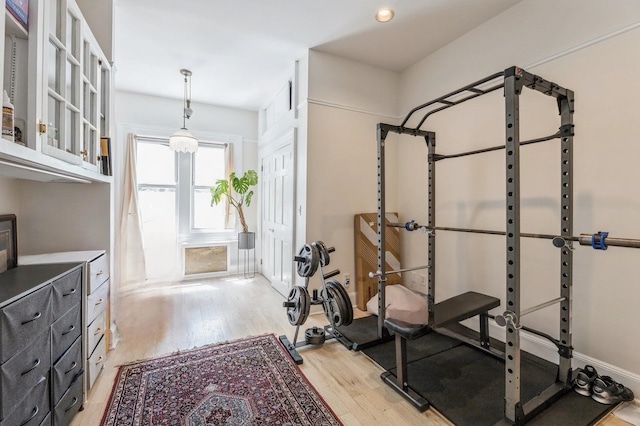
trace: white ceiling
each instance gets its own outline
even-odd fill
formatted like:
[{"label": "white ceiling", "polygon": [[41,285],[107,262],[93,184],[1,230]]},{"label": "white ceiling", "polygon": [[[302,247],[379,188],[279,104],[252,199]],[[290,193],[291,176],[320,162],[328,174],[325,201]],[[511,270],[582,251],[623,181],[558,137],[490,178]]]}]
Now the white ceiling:
[{"label": "white ceiling", "polygon": [[[302,57],[308,48],[312,48],[393,71],[402,71],[433,52],[507,9],[522,0],[120,0],[116,0],[116,31],[115,60],[117,68],[116,89],[183,99],[183,81],[179,70],[186,67],[192,71],[192,101],[256,110],[282,86],[296,59]],[[374,14],[382,5],[395,9],[396,17],[390,22],[382,24],[375,21]]]}]

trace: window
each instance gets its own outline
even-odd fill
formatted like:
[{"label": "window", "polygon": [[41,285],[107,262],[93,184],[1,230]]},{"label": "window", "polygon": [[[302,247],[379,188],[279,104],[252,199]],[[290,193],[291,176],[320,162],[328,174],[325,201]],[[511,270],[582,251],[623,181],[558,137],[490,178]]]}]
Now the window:
[{"label": "window", "polygon": [[139,203],[141,214],[146,263],[148,278],[157,278],[170,277],[179,275],[180,258],[176,254],[176,244],[199,241],[217,233],[228,232],[225,228],[225,215],[226,211],[224,203],[211,207],[210,187],[219,179],[225,178],[228,169],[227,152],[228,144],[200,142],[198,151],[193,154],[178,154],[168,149],[168,139],[137,136],[137,182]]},{"label": "window", "polygon": [[194,154],[192,196],[191,201],[192,221],[192,228],[197,230],[206,229],[217,230],[221,231],[225,229],[225,207],[224,203],[212,206],[210,188],[218,179],[224,179],[227,175],[226,170],[225,145],[214,145],[200,144],[198,151]]}]

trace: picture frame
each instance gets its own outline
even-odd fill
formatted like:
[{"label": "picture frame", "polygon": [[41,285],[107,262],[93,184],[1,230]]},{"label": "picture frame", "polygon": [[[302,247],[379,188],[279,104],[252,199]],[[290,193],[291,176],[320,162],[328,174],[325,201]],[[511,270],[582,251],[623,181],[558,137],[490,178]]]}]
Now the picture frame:
[{"label": "picture frame", "polygon": [[18,257],[17,252],[17,226],[16,215],[12,214],[7,214],[5,215],[0,215],[0,273],[4,272],[17,266],[17,261]]}]

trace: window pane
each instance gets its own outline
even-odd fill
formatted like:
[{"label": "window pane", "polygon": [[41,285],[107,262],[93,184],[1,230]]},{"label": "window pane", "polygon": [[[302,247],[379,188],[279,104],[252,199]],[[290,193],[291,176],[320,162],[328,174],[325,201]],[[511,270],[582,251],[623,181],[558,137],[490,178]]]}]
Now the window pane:
[{"label": "window pane", "polygon": [[61,14],[61,4],[60,0],[52,0],[50,3],[50,8],[49,15],[50,19],[49,21],[50,29],[49,27],[50,32],[56,36],[60,40],[62,39],[61,34],[61,27],[59,18]]},{"label": "window pane", "polygon": [[[73,111],[68,109],[66,114],[65,133],[65,150],[72,153],[77,154],[79,150],[76,149],[76,144],[78,140],[76,136],[77,113]],[[88,157],[85,157],[85,161],[89,161]]]},{"label": "window pane", "polygon": [[176,181],[175,168],[175,153],[169,149],[167,145],[156,143],[151,143],[139,141],[137,145],[137,172],[138,184],[148,184],[175,185]]},{"label": "window pane", "polygon": [[225,149],[221,146],[206,145],[201,143],[195,155],[194,174],[194,182],[195,186],[213,186],[218,179],[223,179],[226,177],[225,166]]},{"label": "window pane", "polygon": [[48,87],[52,89],[57,93],[60,94],[60,79],[58,73],[60,66],[60,52],[58,48],[55,44],[51,43],[49,45],[49,61],[48,68],[49,66],[48,81]]},{"label": "window pane", "polygon": [[58,148],[63,149],[60,145],[59,134],[60,125],[61,109],[60,102],[55,98],[49,95],[48,100],[48,108],[47,112],[49,117],[47,129],[47,141],[48,145]]},{"label": "window pane", "polygon": [[198,229],[205,229],[224,230],[224,204],[211,206],[211,196],[209,188],[214,185],[217,180],[226,178],[225,155],[225,150],[224,146],[209,145],[201,143],[197,151],[194,156],[194,187],[192,191],[193,228]]},{"label": "window pane", "polygon": [[193,227],[197,229],[201,229],[224,230],[225,222],[225,205],[222,201],[219,205],[211,205],[211,196],[209,188],[203,189],[198,188],[193,190]]},{"label": "window pane", "polygon": [[148,188],[139,191],[139,201],[143,233],[143,242],[145,249],[146,272],[148,279],[169,278],[175,276],[178,269],[178,258],[176,254],[176,229],[175,206],[175,189],[153,189]]}]

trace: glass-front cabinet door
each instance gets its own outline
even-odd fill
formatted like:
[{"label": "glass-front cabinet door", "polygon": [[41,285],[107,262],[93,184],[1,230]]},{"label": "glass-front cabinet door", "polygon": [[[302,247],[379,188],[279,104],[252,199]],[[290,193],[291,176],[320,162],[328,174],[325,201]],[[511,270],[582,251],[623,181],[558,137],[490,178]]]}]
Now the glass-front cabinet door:
[{"label": "glass-front cabinet door", "polygon": [[101,114],[108,114],[108,110],[102,111],[101,92],[101,79],[109,77],[110,69],[94,37],[82,17],[80,10],[73,0],[46,0],[45,14],[48,18],[44,20],[48,42],[45,46],[44,68],[47,72],[46,93],[47,99],[43,113],[46,121],[46,142],[42,144],[44,153],[70,163],[79,165],[98,172],[99,159],[98,146],[100,135]]}]

